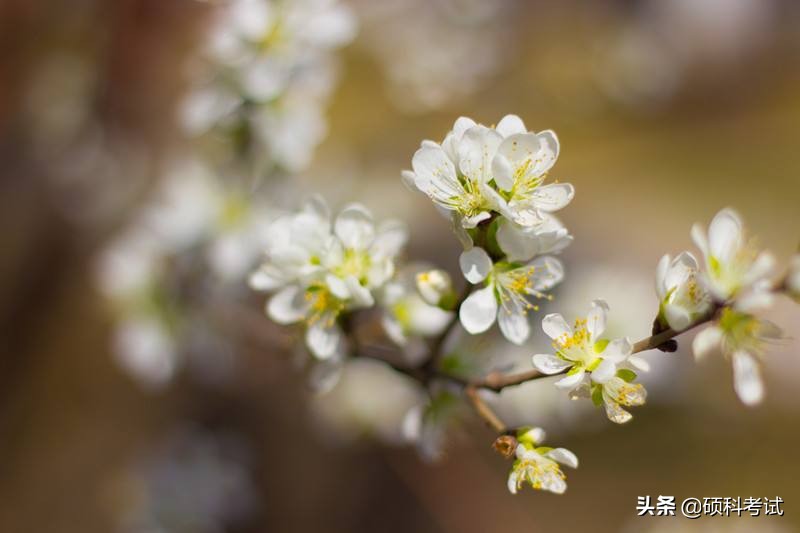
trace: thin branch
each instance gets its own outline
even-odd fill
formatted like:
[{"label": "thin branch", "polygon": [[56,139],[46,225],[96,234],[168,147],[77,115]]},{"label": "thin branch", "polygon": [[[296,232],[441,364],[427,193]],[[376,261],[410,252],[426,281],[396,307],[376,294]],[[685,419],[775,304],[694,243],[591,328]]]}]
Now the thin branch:
[{"label": "thin branch", "polygon": [[479,389],[469,384],[465,389],[465,393],[470,402],[477,413],[489,426],[499,434],[505,433],[508,429],[504,423],[480,396]]},{"label": "thin branch", "polygon": [[[507,375],[497,372],[490,373],[481,379],[471,381],[468,385],[499,392],[508,387],[520,385],[533,380],[565,374],[568,369],[552,374],[546,374],[534,369],[528,371]],[[669,329],[641,340],[635,343],[632,350],[633,354],[657,348],[666,342],[675,337],[710,321],[715,317],[717,313],[711,313],[686,329],[679,331]]]}]

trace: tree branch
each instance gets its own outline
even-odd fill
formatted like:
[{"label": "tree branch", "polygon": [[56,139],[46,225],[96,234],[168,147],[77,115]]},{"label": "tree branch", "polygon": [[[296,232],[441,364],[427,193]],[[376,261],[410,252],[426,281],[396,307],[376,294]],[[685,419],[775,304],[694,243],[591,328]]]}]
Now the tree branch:
[{"label": "tree branch", "polygon": [[479,389],[471,384],[465,387],[465,393],[470,402],[477,413],[491,428],[499,434],[505,433],[508,429],[504,423],[480,396]]}]

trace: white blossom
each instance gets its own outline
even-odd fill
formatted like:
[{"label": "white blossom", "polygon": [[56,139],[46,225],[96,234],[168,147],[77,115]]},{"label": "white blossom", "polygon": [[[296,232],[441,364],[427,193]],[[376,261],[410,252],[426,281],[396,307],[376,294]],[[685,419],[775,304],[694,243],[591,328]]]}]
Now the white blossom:
[{"label": "white blossom", "polygon": [[540,224],[532,227],[524,227],[502,217],[499,221],[496,236],[498,245],[509,261],[527,261],[534,257],[539,255],[559,253],[572,243],[573,237],[558,219],[552,215],[544,213]]},{"label": "white blossom", "polygon": [[689,252],[683,252],[673,259],[669,254],[662,257],[658,265],[656,275],[656,290],[659,301],[661,318],[666,321],[667,325],[677,331],[682,331],[708,312],[712,304],[711,299],[700,279],[698,263],[694,256]]},{"label": "white blossom", "polygon": [[343,209],[331,224],[328,206],[319,198],[314,198],[305,204],[300,212],[277,219],[267,230],[266,262],[249,277],[253,289],[277,293],[268,301],[267,314],[279,324],[305,323],[306,329],[306,343],[313,354],[322,359],[330,358],[340,347],[342,332],[338,324],[338,318],[342,312],[373,306],[375,300],[374,292],[382,288],[394,274],[396,257],[400,252],[407,238],[405,227],[393,220],[376,225],[370,212],[360,204],[352,204]]},{"label": "white blossom", "polygon": [[413,180],[415,187],[426,194],[442,209],[455,212],[464,228],[473,228],[496,213],[523,227],[533,227],[543,224],[546,214],[561,209],[570,202],[575,192],[570,184],[545,184],[548,172],[555,162],[559,148],[555,134],[550,130],[539,133],[528,132],[520,118],[514,115],[507,115],[494,127],[483,126],[466,117],[459,118],[441,144],[426,140],[412,158]]},{"label": "white blossom", "polygon": [[172,378],[177,368],[179,360],[179,354],[176,340],[171,332],[164,322],[156,317],[138,314],[134,314],[122,320],[116,327],[114,333],[114,355],[121,366],[150,387],[161,387]]},{"label": "white blossom", "polygon": [[393,342],[407,349],[407,356],[417,362],[415,354],[424,357],[427,349],[427,344],[421,341],[422,338],[435,336],[441,332],[451,320],[453,314],[425,301],[418,291],[414,287],[414,279],[418,280],[421,275],[436,271],[429,271],[416,273],[412,269],[386,284],[378,301],[383,307],[381,322],[386,333]]},{"label": "white blossom", "polygon": [[552,448],[540,446],[545,437],[544,431],[540,428],[522,428],[517,434],[518,444],[515,451],[516,458],[508,478],[508,490],[515,495],[527,482],[533,489],[549,491],[558,494],[564,493],[567,487],[564,474],[561,470],[559,463],[574,468],[578,468],[578,460],[574,453],[564,448]]},{"label": "white blossom", "polygon": [[532,359],[534,366],[543,374],[557,374],[566,372],[566,376],[555,383],[557,387],[571,390],[570,397],[591,396],[596,405],[603,405],[610,420],[617,423],[624,423],[632,418],[621,406],[638,406],[644,403],[647,393],[642,385],[630,383],[637,375],[631,368],[645,370],[648,363],[632,355],[632,345],[627,338],[608,340],[601,337],[606,327],[608,306],[604,300],[594,300],[586,319],[576,319],[574,327],[570,326],[560,314],[549,314],[542,321],[543,330],[552,340],[556,354],[535,354]]},{"label": "white blossom", "polygon": [[771,322],[757,318],[753,313],[761,310],[770,303],[768,298],[764,298],[759,288],[756,291],[739,300],[731,307],[724,307],[716,321],[696,335],[693,344],[693,350],[696,358],[703,358],[714,353],[720,353],[731,360],[733,368],[734,388],[740,400],[745,404],[751,406],[760,403],[765,393],[760,371],[760,361],[764,354],[767,345],[782,338],[781,330]]},{"label": "white blossom", "polygon": [[226,137],[232,137],[232,132],[244,129],[251,133],[250,139],[257,144],[259,155],[268,159],[259,163],[269,163],[293,172],[301,170],[309,164],[314,149],[324,136],[327,129],[322,109],[336,81],[336,67],[331,51],[348,43],[354,38],[356,29],[355,19],[349,8],[336,0],[295,0],[284,2],[273,0],[234,0],[221,5],[208,41],[209,45],[197,74],[195,82],[182,107],[181,117],[185,130],[192,135],[201,135],[215,128]]},{"label": "white blossom", "polygon": [[563,266],[557,259],[547,256],[539,257],[526,264],[520,265],[504,262],[493,263],[486,251],[478,246],[462,253],[460,259],[460,265],[465,278],[472,284],[485,283],[484,287],[472,293],[461,305],[459,315],[461,323],[469,333],[474,334],[485,332],[497,321],[501,331],[508,340],[516,344],[522,344],[529,337],[530,331],[527,315],[528,311],[539,308],[529,300],[533,298],[547,298],[546,292],[564,279]]},{"label": "white blossom", "polygon": [[705,259],[705,269],[702,275],[703,282],[714,298],[721,302],[727,301],[768,278],[774,269],[775,259],[769,252],[758,250],[753,242],[748,240],[743,223],[738,213],[727,207],[719,212],[713,219],[706,234],[700,225],[693,226],[691,233],[695,243],[702,252]]},{"label": "white blossom", "polygon": [[450,276],[446,271],[439,269],[435,269],[417,273],[416,278],[416,286],[419,293],[423,300],[430,305],[437,306],[446,306],[446,299],[454,297],[452,282]]}]

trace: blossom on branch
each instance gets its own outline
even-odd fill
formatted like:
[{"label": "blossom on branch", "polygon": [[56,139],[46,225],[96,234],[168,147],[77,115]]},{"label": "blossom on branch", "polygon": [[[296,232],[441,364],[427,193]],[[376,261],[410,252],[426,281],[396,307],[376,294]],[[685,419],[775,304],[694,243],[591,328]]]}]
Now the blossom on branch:
[{"label": "blossom on branch", "polygon": [[616,423],[625,423],[633,417],[622,407],[644,405],[646,392],[643,386],[632,382],[636,377],[634,370],[648,370],[646,361],[632,355],[632,346],[627,337],[610,341],[601,337],[606,328],[608,305],[604,300],[594,300],[586,319],[577,319],[572,328],[560,314],[549,314],[542,320],[542,326],[546,334],[552,339],[556,354],[535,354],[532,359],[534,367],[544,374],[558,374],[566,372],[566,376],[555,383],[558,388],[569,389],[571,398],[590,397],[596,405],[604,405],[609,419]]},{"label": "blossom on branch", "polygon": [[771,322],[757,318],[753,313],[763,309],[760,301],[750,299],[737,302],[734,306],[722,308],[717,321],[699,333],[694,339],[693,348],[695,356],[699,359],[714,353],[720,353],[731,360],[733,368],[734,388],[740,400],[748,406],[756,405],[762,401],[764,394],[764,388],[760,371],[760,360],[765,352],[766,345],[782,338],[781,328]]},{"label": "blossom on branch", "polygon": [[300,212],[279,218],[269,228],[265,263],[250,276],[250,284],[253,289],[277,293],[268,301],[267,314],[278,324],[304,323],[306,327],[306,344],[314,355],[322,359],[330,358],[338,349],[342,334],[338,321],[341,314],[359,308],[371,307],[375,301],[375,292],[384,287],[394,274],[396,257],[406,242],[407,234],[405,227],[393,220],[376,225],[370,212],[360,204],[353,204],[343,209],[332,223],[327,206],[321,198],[315,198],[306,203]]},{"label": "blossom on branch", "polygon": [[483,126],[466,117],[459,118],[441,144],[425,140],[414,155],[412,161],[413,173],[408,173],[403,177],[432,199],[441,209],[454,213],[463,228],[473,228],[497,214],[524,228],[533,228],[546,223],[547,214],[561,209],[569,203],[574,195],[574,189],[570,184],[545,183],[549,171],[557,159],[559,148],[557,137],[550,130],[539,133],[529,132],[520,118],[515,115],[507,115],[494,127]]},{"label": "blossom on branch", "polygon": [[539,257],[526,264],[511,263],[503,261],[494,263],[485,250],[478,246],[462,253],[460,259],[460,265],[465,278],[472,284],[485,283],[485,287],[472,293],[461,305],[459,315],[461,323],[469,333],[474,334],[485,332],[497,321],[501,331],[508,340],[516,344],[523,344],[530,336],[530,327],[527,317],[528,310],[538,310],[537,306],[531,302],[531,298],[549,298],[545,292],[560,282],[564,276],[563,267],[560,261],[550,256]]},{"label": "blossom on branch", "polygon": [[702,275],[707,289],[718,301],[722,302],[731,299],[769,277],[772,273],[776,261],[771,253],[758,250],[754,242],[748,239],[742,220],[738,213],[732,209],[726,208],[719,212],[713,219],[706,234],[699,224],[695,224],[691,231],[692,238],[705,257],[705,269]]},{"label": "blossom on branch", "polygon": [[670,327],[677,331],[682,331],[708,312],[712,305],[711,298],[704,285],[699,279],[699,269],[697,261],[690,252],[683,252],[673,259],[669,254],[663,256],[658,265],[656,275],[656,290],[660,305],[659,318]]},{"label": "blossom on branch", "polygon": [[574,453],[564,448],[553,448],[540,446],[545,437],[545,432],[540,428],[521,428],[517,433],[517,446],[515,452],[516,458],[508,478],[508,490],[515,495],[527,482],[533,489],[549,491],[558,494],[564,493],[567,487],[564,474],[561,469],[559,463],[573,468],[578,468],[578,460]]}]

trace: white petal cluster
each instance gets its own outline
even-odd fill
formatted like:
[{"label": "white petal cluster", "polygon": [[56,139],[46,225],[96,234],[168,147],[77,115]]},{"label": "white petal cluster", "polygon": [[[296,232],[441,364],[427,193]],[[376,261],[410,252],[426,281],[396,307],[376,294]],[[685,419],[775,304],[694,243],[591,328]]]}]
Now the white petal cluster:
[{"label": "white petal cluster", "polygon": [[[439,208],[451,214],[459,226],[469,230],[495,216],[502,216],[505,220],[502,237],[497,237],[505,252],[517,260],[525,260],[542,251],[537,247],[543,247],[550,251],[563,248],[569,243],[568,233],[551,214],[566,206],[574,196],[574,189],[570,184],[546,183],[548,174],[558,156],[559,144],[555,133],[549,130],[538,133],[528,131],[521,119],[515,115],[507,115],[494,127],[487,127],[465,117],[459,118],[441,144],[425,140],[412,158],[413,172],[404,173],[405,180],[430,197]],[[539,233],[546,233],[545,243],[525,244],[526,239],[536,241]]]},{"label": "white petal cluster", "polygon": [[516,458],[508,478],[508,489],[514,495],[526,484],[537,490],[543,490],[563,495],[567,487],[564,474],[561,469],[560,464],[574,468],[578,468],[578,460],[574,453],[564,448],[548,448],[540,445],[545,437],[545,432],[540,428],[521,428],[517,433],[518,444],[515,451]]},{"label": "white petal cluster", "polygon": [[303,322],[306,326],[306,344],[314,355],[321,359],[328,359],[337,352],[342,336],[338,318],[342,312],[373,306],[376,294],[393,277],[395,270],[395,259],[406,242],[407,234],[405,227],[394,220],[375,225],[370,211],[357,203],[346,207],[332,220],[327,206],[321,198],[313,198],[297,213],[281,217],[272,223],[267,231],[266,261],[250,276],[250,286],[256,290],[275,292],[267,304],[268,315],[279,324]]},{"label": "white petal cluster", "polygon": [[485,249],[478,247],[474,247],[461,254],[460,261],[461,270],[467,280],[473,284],[484,283],[484,287],[472,293],[460,306],[459,317],[462,325],[471,335],[487,331],[496,321],[503,335],[510,341],[518,345],[524,343],[530,335],[530,327],[527,316],[528,311],[539,309],[530,300],[534,298],[547,298],[546,291],[558,284],[564,277],[563,266],[558,259],[548,256],[539,257],[525,264],[520,265],[503,261],[494,264]]},{"label": "white petal cluster", "polygon": [[731,208],[721,210],[713,219],[706,233],[698,223],[691,230],[693,240],[704,256],[705,266],[702,276],[707,289],[717,301],[724,302],[756,288],[772,275],[775,265],[775,258],[771,253],[759,250],[746,234],[742,220],[738,213]]},{"label": "white petal cluster", "polygon": [[708,312],[712,305],[711,298],[699,277],[699,268],[697,260],[690,252],[683,252],[673,259],[669,254],[663,256],[657,267],[656,278],[656,292],[659,299],[660,307],[659,316],[672,328],[677,331],[682,331]]},{"label": "white petal cluster", "polygon": [[212,129],[233,136],[235,131],[245,129],[271,161],[290,171],[302,170],[309,163],[313,150],[325,134],[326,128],[322,110],[335,82],[335,65],[331,52],[354,39],[356,28],[354,16],[347,7],[335,0],[234,0],[222,4],[219,8],[195,87],[184,103],[182,117],[185,129],[191,134],[202,134]]},{"label": "white petal cluster", "polygon": [[723,308],[717,321],[699,333],[694,339],[693,350],[697,358],[703,358],[711,354],[723,354],[731,359],[733,370],[734,388],[740,400],[746,405],[755,405],[763,401],[764,389],[760,369],[760,359],[763,355],[768,344],[782,338],[781,330],[773,323],[758,318],[752,314],[756,310],[739,304]]},{"label": "white petal cluster", "polygon": [[[776,261],[770,252],[759,250],[748,236],[741,218],[736,211],[726,207],[712,219],[707,232],[697,223],[692,229],[691,236],[703,255],[702,267],[689,252],[684,252],[672,261],[667,255],[660,261],[657,273],[657,291],[661,306],[660,316],[667,325],[678,331],[686,329],[716,309],[715,321],[695,337],[694,352],[698,358],[713,352],[719,352],[732,360],[735,390],[743,403],[753,405],[762,401],[764,390],[760,377],[759,362],[768,342],[776,340],[782,335],[775,324],[757,318],[756,314],[768,308],[773,300],[771,279]],[[791,278],[791,271],[787,280],[787,290]]]},{"label": "white petal cluster", "polygon": [[[378,301],[382,307],[381,323],[386,334],[393,342],[402,347],[409,363],[416,364],[426,355],[428,346],[424,339],[440,334],[453,318],[453,313],[439,307],[439,291],[433,287],[450,287],[445,281],[450,279],[443,271],[435,270],[418,271],[419,269],[409,267],[386,285],[378,296]],[[422,292],[417,290],[415,285],[420,286],[420,278],[426,280],[422,284],[431,295],[436,297],[431,299],[434,303],[429,303]]]},{"label": "white petal cluster", "polygon": [[465,117],[459,118],[441,144],[425,140],[412,159],[413,171],[404,171],[403,178],[407,184],[428,195],[442,212],[451,218],[456,233],[465,249],[460,258],[461,271],[470,284],[484,284],[465,300],[458,311],[461,324],[471,334],[484,333],[496,322],[504,336],[515,344],[523,344],[531,334],[527,312],[539,308],[530,300],[549,297],[546,292],[564,279],[563,265],[550,255],[561,251],[573,241],[567,230],[552,213],[566,206],[575,194],[570,184],[546,183],[548,173],[555,162],[560,147],[553,131],[529,132],[518,115],[506,115],[496,126],[487,127]]},{"label": "white petal cluster", "polygon": [[542,326],[545,332],[553,341],[554,354],[537,354],[533,356],[533,365],[543,374],[557,374],[566,372],[566,376],[555,383],[557,387],[570,390],[570,396],[574,398],[582,396],[591,397],[595,404],[604,406],[609,419],[616,423],[625,423],[633,417],[623,407],[644,405],[646,392],[643,386],[632,382],[637,374],[632,370],[648,370],[647,362],[632,355],[632,345],[627,338],[611,340],[603,339],[602,335],[606,328],[608,306],[604,300],[594,300],[585,319],[577,319],[572,328],[560,314],[550,314],[543,319]]},{"label": "white petal cluster", "polygon": [[261,227],[274,216],[272,211],[257,201],[248,201],[234,184],[219,182],[207,167],[194,160],[182,160],[170,166],[164,178],[129,226],[107,246],[98,259],[97,285],[114,306],[119,318],[114,335],[115,355],[122,366],[148,385],[162,385],[168,381],[179,367],[181,338],[196,311],[183,310],[180,300],[181,284],[186,278],[208,276],[216,286],[227,287],[230,282],[240,280],[256,263],[262,248]]}]

